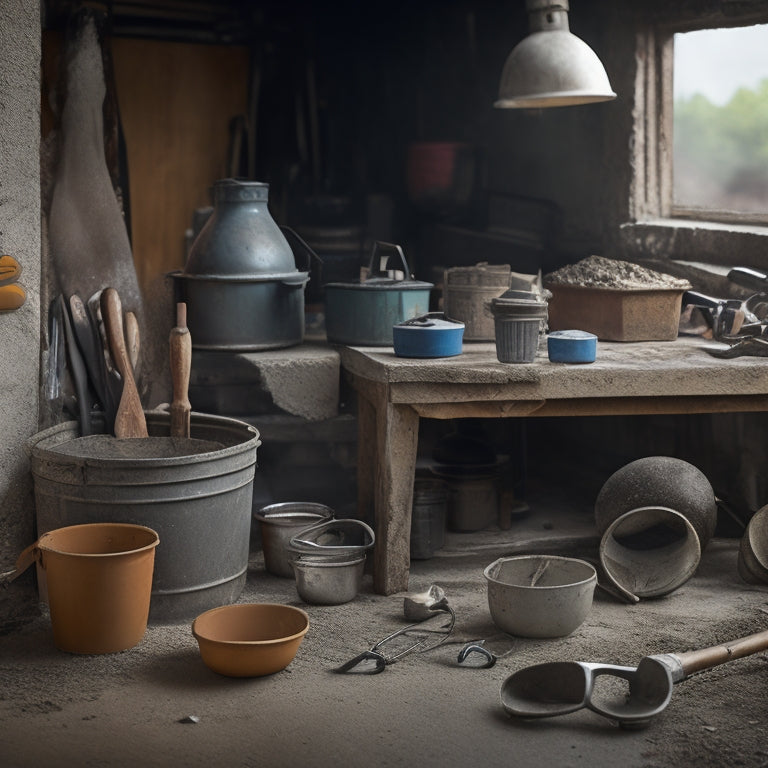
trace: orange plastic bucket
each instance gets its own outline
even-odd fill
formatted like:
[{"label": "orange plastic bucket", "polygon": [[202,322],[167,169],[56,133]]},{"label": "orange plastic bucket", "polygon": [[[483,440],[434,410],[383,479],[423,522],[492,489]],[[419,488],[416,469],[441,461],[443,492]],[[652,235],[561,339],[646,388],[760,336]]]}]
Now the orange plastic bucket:
[{"label": "orange plastic bucket", "polygon": [[153,529],[140,525],[116,523],[94,523],[63,527],[44,534],[37,542],[22,553],[17,564],[17,573],[36,561],[45,573],[54,642],[59,649],[73,653],[94,654],[117,652],[135,646],[145,635],[148,620],[155,553],[160,538]]}]

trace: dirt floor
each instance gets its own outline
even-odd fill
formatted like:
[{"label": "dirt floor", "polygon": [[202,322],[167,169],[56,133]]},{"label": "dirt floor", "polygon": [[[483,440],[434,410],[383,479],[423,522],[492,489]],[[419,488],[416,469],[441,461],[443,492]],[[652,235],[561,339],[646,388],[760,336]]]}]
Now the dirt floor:
[{"label": "dirt floor", "polygon": [[[402,595],[375,596],[368,575],[356,600],[341,606],[306,606],[299,600],[293,582],[266,574],[260,550],[254,551],[242,602],[281,602],[304,607],[312,626],[292,663],[285,671],[257,679],[230,679],[211,672],[202,663],[189,624],[152,626],[135,649],[104,656],[75,656],[55,649],[46,616],[0,639],[0,762],[9,768],[59,766],[363,766],[621,766],[625,768],[768,766],[768,741],[765,736],[768,693],[768,653],[762,652],[701,673],[676,685],[669,706],[642,730],[621,729],[589,710],[550,720],[522,721],[510,719],[500,704],[500,685],[515,670],[547,660],[597,661],[635,666],[645,654],[681,652],[720,643],[768,628],[768,588],[743,584],[736,570],[737,540],[716,538],[709,544],[695,577],[667,597],[628,606],[598,589],[588,620],[569,637],[545,640],[499,637],[488,608],[483,568],[504,552],[519,552],[524,535],[570,536],[570,522],[535,513],[504,531],[451,535],[438,557],[412,563],[410,592],[420,592],[434,583],[444,588],[457,617],[452,644],[400,660],[374,676],[332,674],[331,670],[405,624]],[[497,637],[488,646],[501,657],[490,669],[461,668],[456,662],[461,640]]]}]

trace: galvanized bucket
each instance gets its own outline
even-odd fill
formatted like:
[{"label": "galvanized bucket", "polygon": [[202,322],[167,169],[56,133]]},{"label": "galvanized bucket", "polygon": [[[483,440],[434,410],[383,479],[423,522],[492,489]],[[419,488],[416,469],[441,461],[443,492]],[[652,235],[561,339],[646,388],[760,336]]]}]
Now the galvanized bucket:
[{"label": "galvanized bucket", "polygon": [[[79,436],[77,422],[66,422],[34,435],[28,443],[34,482],[38,536],[61,527],[88,523],[117,522],[147,526],[158,532],[161,544],[156,553],[149,621],[185,621],[210,608],[236,601],[245,585],[248,563],[252,496],[257,449],[261,443],[258,430],[244,422],[224,417],[193,413],[191,419],[191,437],[219,442],[222,448],[192,455],[137,458],[78,457],[64,446]],[[149,436],[169,435],[169,417],[167,412],[146,412]],[[45,598],[45,583],[41,583],[41,597]]]}]

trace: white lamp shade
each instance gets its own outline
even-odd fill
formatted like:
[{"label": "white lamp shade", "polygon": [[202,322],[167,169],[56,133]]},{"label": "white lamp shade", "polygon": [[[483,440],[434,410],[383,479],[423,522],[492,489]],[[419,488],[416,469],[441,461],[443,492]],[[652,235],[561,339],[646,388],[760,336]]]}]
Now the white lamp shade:
[{"label": "white lamp shade", "polygon": [[616,98],[602,64],[593,50],[579,38],[566,30],[536,31],[521,41],[509,54],[502,73],[498,99],[493,106],[501,108],[536,108],[574,105],[605,101]]}]

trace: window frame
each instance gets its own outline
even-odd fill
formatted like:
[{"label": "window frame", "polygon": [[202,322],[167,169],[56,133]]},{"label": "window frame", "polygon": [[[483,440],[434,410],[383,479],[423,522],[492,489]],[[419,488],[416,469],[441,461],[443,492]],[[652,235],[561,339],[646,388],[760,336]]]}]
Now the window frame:
[{"label": "window frame", "polygon": [[632,168],[628,204],[629,221],[620,225],[620,241],[630,255],[662,255],[668,258],[728,266],[745,265],[768,269],[768,214],[751,214],[676,206],[673,199],[673,108],[674,34],[708,28],[743,26],[768,22],[768,3],[758,3],[760,7],[749,12],[738,11],[729,0],[723,0],[717,9],[704,14],[683,14],[670,11],[637,30],[635,51],[636,69],[635,73],[632,148]]}]

